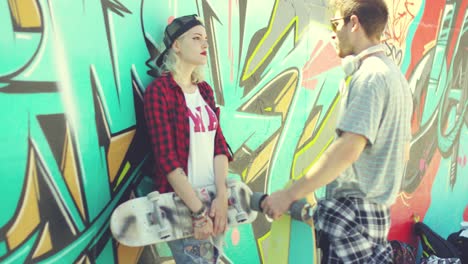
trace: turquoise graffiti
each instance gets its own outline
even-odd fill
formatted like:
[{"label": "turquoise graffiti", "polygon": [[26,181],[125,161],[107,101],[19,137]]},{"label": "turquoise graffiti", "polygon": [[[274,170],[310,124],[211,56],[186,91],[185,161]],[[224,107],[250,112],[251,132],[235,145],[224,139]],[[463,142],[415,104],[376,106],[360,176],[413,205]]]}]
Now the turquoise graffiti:
[{"label": "turquoise graffiti", "polygon": [[[0,263],[159,263],[172,261],[166,244],[133,249],[119,245],[110,234],[108,222],[113,209],[121,202],[147,193],[152,190],[151,168],[152,162],[142,118],[142,99],[146,86],[156,74],[154,60],[163,48],[162,35],[165,25],[174,16],[197,13],[202,17],[210,37],[207,76],[214,89],[217,103],[222,108],[221,125],[235,155],[229,169],[229,177],[243,179],[254,191],[271,192],[284,187],[289,181],[302,177],[334,139],[334,125],[338,111],[339,89],[343,76],[340,63],[331,44],[326,0],[235,0],[219,1],[197,0],[112,0],[90,1],[10,0],[0,2],[0,112],[0,187],[3,211],[0,215]],[[468,142],[468,0],[415,1],[387,1],[390,11],[390,20],[383,39],[389,56],[396,61],[411,84],[414,103],[411,157],[407,165],[400,197],[392,209],[392,227],[390,238],[417,244],[411,228],[415,215],[445,237],[458,230],[460,221],[468,221],[468,170],[467,166]],[[263,263],[268,250],[271,222],[261,214],[254,223],[227,232],[224,263]],[[303,225],[293,222],[285,234],[289,239],[285,254],[291,263],[312,263],[312,238]],[[322,189],[314,194],[319,198],[324,194]]]}]

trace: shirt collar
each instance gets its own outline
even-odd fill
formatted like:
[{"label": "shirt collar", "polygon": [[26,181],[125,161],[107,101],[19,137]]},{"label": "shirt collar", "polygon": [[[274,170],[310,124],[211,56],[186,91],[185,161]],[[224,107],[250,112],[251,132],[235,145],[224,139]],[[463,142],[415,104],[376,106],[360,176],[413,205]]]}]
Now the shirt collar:
[{"label": "shirt collar", "polygon": [[[182,89],[177,83],[174,79],[172,73],[170,72],[166,72],[161,75],[165,76],[168,80],[170,88],[174,88],[178,90],[178,91],[183,93]],[[198,88],[200,88],[199,84],[196,84]]]},{"label": "shirt collar", "polygon": [[174,79],[172,73],[170,72],[166,72],[162,73],[162,76],[166,77],[168,81],[170,88],[176,88],[176,87],[180,89],[181,89],[180,87]]}]

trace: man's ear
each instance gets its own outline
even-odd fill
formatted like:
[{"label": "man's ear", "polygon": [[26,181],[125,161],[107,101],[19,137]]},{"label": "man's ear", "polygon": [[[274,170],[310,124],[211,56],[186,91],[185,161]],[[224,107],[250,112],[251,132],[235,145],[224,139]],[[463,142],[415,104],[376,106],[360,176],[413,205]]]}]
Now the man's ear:
[{"label": "man's ear", "polygon": [[350,22],[352,26],[351,31],[353,32],[357,32],[355,31],[359,30],[360,26],[359,18],[355,15],[352,15],[350,18]]}]

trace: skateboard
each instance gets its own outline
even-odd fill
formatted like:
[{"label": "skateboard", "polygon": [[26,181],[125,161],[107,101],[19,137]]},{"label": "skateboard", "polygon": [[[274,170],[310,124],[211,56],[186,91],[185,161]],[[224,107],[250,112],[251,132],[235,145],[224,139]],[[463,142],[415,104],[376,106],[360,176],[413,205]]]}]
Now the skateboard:
[{"label": "skateboard", "polygon": [[[287,214],[283,214],[280,218],[272,222],[270,230],[266,235],[259,239],[259,244],[263,259],[265,264],[276,263],[319,263],[320,259],[316,244],[315,229],[312,216],[314,207],[316,204],[315,195],[311,194],[306,199],[297,201],[291,205]],[[262,193],[253,193],[251,201],[251,208],[261,213],[262,211],[260,204],[267,195]]]},{"label": "skateboard", "polygon": [[[312,210],[313,208],[309,202],[305,200],[300,200],[292,203],[287,214],[292,218],[298,221],[306,222],[311,221],[313,212]],[[250,205],[251,209],[258,212],[262,212],[261,204],[268,195],[263,193],[257,192],[253,192],[250,201]]]},{"label": "skateboard", "polygon": [[[110,227],[112,235],[117,241],[126,246],[137,247],[180,239],[193,236],[193,232],[191,212],[181,199],[174,192],[161,194],[156,191],[150,193],[146,196],[135,198],[121,204],[113,211],[110,221]],[[257,211],[251,210],[250,205],[250,200],[252,192],[246,184],[240,181],[234,180],[228,180],[227,184],[228,194],[228,213],[227,217],[228,227],[233,227],[242,224],[252,223],[257,218]],[[215,185],[210,185],[195,190],[198,196],[209,209],[209,207],[216,194],[216,189]]]}]

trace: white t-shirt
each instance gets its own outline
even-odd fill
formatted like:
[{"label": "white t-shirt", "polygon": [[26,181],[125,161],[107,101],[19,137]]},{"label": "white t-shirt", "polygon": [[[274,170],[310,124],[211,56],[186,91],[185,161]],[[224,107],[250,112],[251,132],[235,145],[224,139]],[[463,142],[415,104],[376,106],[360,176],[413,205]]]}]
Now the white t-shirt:
[{"label": "white t-shirt", "polygon": [[214,184],[215,180],[214,175],[214,144],[216,131],[219,124],[215,113],[205,101],[197,88],[194,93],[184,93],[187,107],[188,107],[188,114],[190,130],[190,143],[188,163],[188,179],[192,186],[197,187],[205,186],[210,184]]}]

